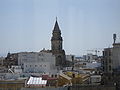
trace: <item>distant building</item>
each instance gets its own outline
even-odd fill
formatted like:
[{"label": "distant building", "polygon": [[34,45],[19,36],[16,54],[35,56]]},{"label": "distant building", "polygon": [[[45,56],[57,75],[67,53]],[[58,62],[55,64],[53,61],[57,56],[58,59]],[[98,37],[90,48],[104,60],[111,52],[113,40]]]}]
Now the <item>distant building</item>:
[{"label": "distant building", "polygon": [[62,44],[63,40],[61,36],[61,31],[58,24],[57,19],[55,23],[55,24],[52,35],[51,42],[51,50],[53,54],[54,56],[55,54],[56,62],[56,66],[59,66],[59,68],[63,68],[61,67],[65,66],[66,61],[65,52],[63,49]]},{"label": "distant building", "polygon": [[113,44],[112,53],[113,65],[113,70],[119,70],[120,72],[120,43],[115,43]]},{"label": "distant building", "polygon": [[66,61],[74,62],[72,61],[75,60],[75,56],[73,55],[66,55]]},{"label": "distant building", "polygon": [[110,85],[116,85],[118,89],[119,90],[120,90],[120,43],[116,43],[115,41],[116,39],[114,36],[114,40],[113,47],[109,48],[105,48],[103,52],[102,66],[103,68],[102,83],[102,84],[107,85],[105,84]]},{"label": "distant building", "polygon": [[102,66],[103,68],[104,73],[112,73],[113,60],[112,59],[112,48],[105,48],[103,52]]},{"label": "distant building", "polygon": [[112,53],[113,48],[105,48],[103,52],[102,66],[103,72],[102,78],[102,82],[100,83],[107,85],[113,85],[114,83],[114,81],[112,80],[114,80],[112,75],[113,73],[113,55],[112,57],[113,51]]},{"label": "distant building", "polygon": [[4,57],[0,57],[0,65],[3,65],[3,62],[5,58]]},{"label": "distant building", "polygon": [[7,67],[11,67],[13,65],[18,65],[18,53],[12,53],[14,54],[8,53],[7,56],[3,61],[3,65]]},{"label": "distant building", "polygon": [[96,60],[97,60],[98,56],[96,55],[91,54],[93,53],[87,53],[87,55],[83,55],[83,58],[85,61],[92,62]]},{"label": "distant building", "polygon": [[118,71],[120,71],[120,43],[114,43],[112,48],[105,48],[103,52],[103,57],[102,61],[103,69],[104,73],[110,73]]},{"label": "distant building", "polygon": [[12,70],[14,74],[18,74],[17,73],[19,74],[22,73],[22,69],[21,66],[12,66],[11,69],[8,70]]},{"label": "distant building", "polygon": [[73,55],[66,55],[66,66],[67,68],[72,67],[72,70],[74,68],[75,58],[75,56]]},{"label": "distant building", "polygon": [[23,53],[19,53],[18,56],[18,66],[19,64],[22,68],[24,72],[31,73],[52,73],[50,74],[54,73],[57,73],[57,67],[55,65],[55,56],[51,54],[53,53],[41,52],[21,52]]},{"label": "distant building", "polygon": [[91,75],[90,78],[90,83],[93,84],[100,84],[101,80],[101,75]]}]

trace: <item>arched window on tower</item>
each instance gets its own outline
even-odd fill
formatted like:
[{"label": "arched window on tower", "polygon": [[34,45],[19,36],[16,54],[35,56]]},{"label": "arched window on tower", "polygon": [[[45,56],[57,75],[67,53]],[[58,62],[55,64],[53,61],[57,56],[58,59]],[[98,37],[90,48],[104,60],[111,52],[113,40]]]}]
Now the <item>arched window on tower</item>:
[{"label": "arched window on tower", "polygon": [[61,50],[61,45],[59,45],[59,50]]}]

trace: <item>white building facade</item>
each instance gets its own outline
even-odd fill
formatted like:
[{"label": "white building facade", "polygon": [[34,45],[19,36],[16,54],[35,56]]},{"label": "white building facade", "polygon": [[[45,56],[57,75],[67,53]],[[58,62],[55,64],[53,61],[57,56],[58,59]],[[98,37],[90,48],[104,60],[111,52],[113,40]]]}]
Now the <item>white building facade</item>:
[{"label": "white building facade", "polygon": [[55,56],[51,54],[53,53],[44,52],[21,52],[23,53],[19,53],[18,56],[18,65],[20,65],[22,67],[23,71],[23,72],[28,73],[53,73],[51,74],[56,73],[57,73],[57,69],[55,65]]},{"label": "white building facade", "polygon": [[74,59],[75,61],[75,56],[73,55],[66,55],[66,60],[72,62],[73,62]]}]

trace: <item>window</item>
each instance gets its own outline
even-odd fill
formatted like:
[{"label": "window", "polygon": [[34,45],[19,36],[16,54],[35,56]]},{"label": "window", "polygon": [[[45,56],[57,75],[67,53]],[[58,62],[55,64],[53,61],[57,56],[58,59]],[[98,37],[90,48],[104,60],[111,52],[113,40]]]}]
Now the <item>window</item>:
[{"label": "window", "polygon": [[103,56],[105,56],[105,51],[103,51]]},{"label": "window", "polygon": [[57,77],[57,75],[54,76]]},{"label": "window", "polygon": [[42,59],[41,57],[41,61],[44,61],[43,57]]},{"label": "window", "polygon": [[111,58],[109,58],[109,63],[111,63]]},{"label": "window", "polygon": [[103,67],[103,72],[105,69],[103,65]]},{"label": "window", "polygon": [[51,76],[52,77],[54,77],[53,73]]},{"label": "window", "polygon": [[61,45],[59,45],[59,50],[61,50]]},{"label": "window", "polygon": [[111,52],[109,50],[109,56],[111,56]]},{"label": "window", "polygon": [[39,66],[42,67],[42,65]]},{"label": "window", "polygon": [[109,71],[111,71],[111,66],[109,66]]}]

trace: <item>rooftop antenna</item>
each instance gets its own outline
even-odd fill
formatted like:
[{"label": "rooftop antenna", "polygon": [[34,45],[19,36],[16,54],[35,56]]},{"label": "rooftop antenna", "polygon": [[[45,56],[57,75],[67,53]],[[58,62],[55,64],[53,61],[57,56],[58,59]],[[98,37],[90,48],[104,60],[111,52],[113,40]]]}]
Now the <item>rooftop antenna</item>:
[{"label": "rooftop antenna", "polygon": [[116,40],[116,34],[113,34],[113,40],[114,40],[113,44],[115,44]]}]

